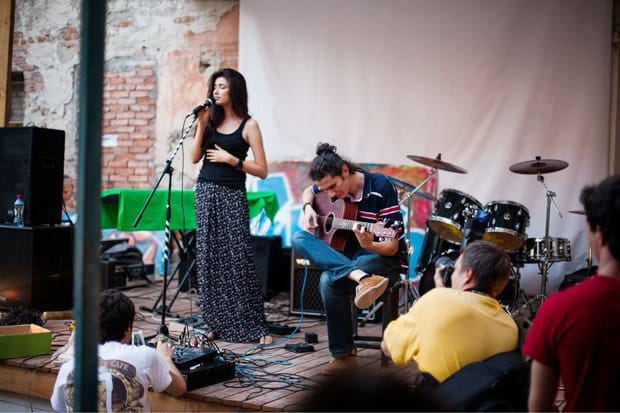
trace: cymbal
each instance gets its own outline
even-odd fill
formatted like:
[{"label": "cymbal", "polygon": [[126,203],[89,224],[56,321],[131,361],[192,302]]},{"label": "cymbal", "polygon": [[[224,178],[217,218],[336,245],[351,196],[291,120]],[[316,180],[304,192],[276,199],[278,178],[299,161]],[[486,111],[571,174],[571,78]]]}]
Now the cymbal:
[{"label": "cymbal", "polygon": [[523,174],[537,174],[548,173],[558,171],[566,168],[569,164],[565,161],[552,159],[542,159],[537,155],[535,160],[521,162],[511,165],[509,169],[513,172]]},{"label": "cymbal", "polygon": [[[393,184],[396,188],[398,193],[399,198],[403,198],[417,187],[394,177],[386,175],[386,176]],[[412,195],[419,196],[423,198],[431,201],[435,201],[435,197],[432,195],[426,192],[421,189],[419,189]]]},{"label": "cymbal", "polygon": [[441,152],[435,159],[421,156],[413,155],[407,155],[407,158],[411,160],[433,168],[444,170],[451,172],[462,173],[468,173],[465,169],[450,163],[441,160]]},{"label": "cymbal", "polygon": [[567,211],[570,213],[582,215],[585,215],[586,214],[585,210],[569,210],[571,211]]}]

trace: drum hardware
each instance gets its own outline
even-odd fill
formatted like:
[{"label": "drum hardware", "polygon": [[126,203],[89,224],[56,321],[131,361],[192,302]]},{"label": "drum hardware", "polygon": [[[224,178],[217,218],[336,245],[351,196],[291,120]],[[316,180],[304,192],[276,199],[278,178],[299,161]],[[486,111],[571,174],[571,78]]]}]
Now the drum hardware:
[{"label": "drum hardware", "polygon": [[469,242],[482,239],[489,220],[489,214],[484,209],[472,207],[470,204],[465,209],[463,213],[465,217],[465,221],[463,233],[463,238],[460,245],[460,251],[463,251]]},{"label": "drum hardware", "polygon": [[[432,169],[426,178],[416,186],[414,186],[406,182],[390,176],[385,176],[390,180],[397,191],[397,195],[399,196],[399,204],[403,204],[406,200],[407,214],[406,237],[407,251],[407,256],[408,262],[413,249],[410,245],[411,209],[411,198],[415,195],[431,201],[435,201],[435,197],[421,189],[436,173],[436,169]],[[407,271],[407,278],[404,284],[405,308],[405,312],[408,311],[409,302],[408,298],[410,294],[419,297],[419,293],[416,291],[415,286],[410,285],[409,280],[409,274]],[[405,193],[404,197],[401,193]]]},{"label": "drum hardware", "polygon": [[421,156],[413,155],[407,155],[407,158],[411,160],[433,168],[435,169],[439,169],[451,172],[460,173],[468,173],[465,169],[450,163],[441,160],[441,153],[439,153],[435,159]]},{"label": "drum hardware", "polygon": [[[388,177],[398,190],[401,188],[405,191],[405,195],[399,201],[400,204],[407,202],[408,223],[410,222],[411,206],[411,199],[415,194],[431,201],[436,201],[434,196],[428,194],[421,189],[433,176],[437,175],[437,170],[440,169],[452,172],[461,173],[466,173],[465,169],[441,160],[441,153],[439,153],[435,159],[413,155],[407,155],[408,159],[415,161],[432,168],[427,177],[414,187],[404,182],[392,177]],[[408,311],[410,289],[414,290],[411,293],[419,298],[420,294],[414,287],[411,289],[408,280],[405,284],[405,311]],[[407,243],[410,239],[410,225],[407,225]],[[409,256],[411,252],[409,247]]]},{"label": "drum hardware", "polygon": [[565,161],[552,159],[543,159],[539,156],[536,156],[534,161],[526,161],[517,163],[510,166],[510,171],[515,173],[526,174],[535,174],[539,175],[545,173],[555,172],[566,168],[569,164]]},{"label": "drum hardware", "polygon": [[586,214],[585,210],[570,210],[567,212],[575,214],[584,215]]},{"label": "drum hardware", "polygon": [[[409,200],[409,198],[415,195],[430,201],[435,201],[435,196],[424,191],[420,188],[429,181],[434,174],[434,169],[429,176],[416,186],[414,186],[406,182],[391,176],[385,175],[392,183],[396,189],[399,196],[399,203]],[[401,194],[405,194],[404,196]]]},{"label": "drum hardware", "polygon": [[[552,262],[550,255],[552,251],[552,240],[549,236],[550,208],[552,203],[560,218],[563,218],[562,214],[557,205],[554,199],[556,195],[545,183],[543,173],[548,173],[558,171],[568,167],[568,163],[562,160],[548,159],[543,159],[539,156],[536,156],[534,161],[526,161],[517,163],[510,166],[510,171],[522,174],[537,174],[537,181],[541,183],[545,190],[547,202],[546,209],[545,232],[543,244],[544,252],[542,258],[536,260],[539,266],[539,270],[541,277],[541,283],[539,293],[533,299],[540,303],[546,298],[546,287],[548,276],[548,271]],[[568,243],[568,251],[570,256],[570,244]]]},{"label": "drum hardware", "polygon": [[591,243],[589,243],[588,250],[588,256],[586,260],[587,264],[588,274],[592,274],[592,266],[593,262],[592,257],[592,247]]}]

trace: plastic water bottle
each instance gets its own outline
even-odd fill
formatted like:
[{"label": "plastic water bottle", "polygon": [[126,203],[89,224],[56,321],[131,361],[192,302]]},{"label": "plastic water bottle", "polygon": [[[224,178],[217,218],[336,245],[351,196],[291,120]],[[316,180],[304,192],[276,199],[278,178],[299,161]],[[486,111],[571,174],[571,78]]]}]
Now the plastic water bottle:
[{"label": "plastic water bottle", "polygon": [[13,206],[14,217],[13,221],[15,225],[19,227],[23,227],[24,225],[24,220],[23,216],[24,208],[24,201],[22,197],[22,194],[17,194],[17,196]]}]

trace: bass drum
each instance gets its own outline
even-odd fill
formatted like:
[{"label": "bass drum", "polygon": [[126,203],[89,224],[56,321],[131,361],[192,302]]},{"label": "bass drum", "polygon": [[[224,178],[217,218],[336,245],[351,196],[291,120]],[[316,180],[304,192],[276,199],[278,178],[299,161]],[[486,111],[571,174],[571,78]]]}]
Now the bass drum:
[{"label": "bass drum", "polygon": [[[421,273],[418,289],[420,297],[435,287],[434,277],[436,260],[443,256],[447,256],[455,261],[459,258],[460,251],[453,249],[454,245],[442,240],[433,232],[428,231],[424,241],[420,258],[416,267],[416,272]],[[519,275],[513,267],[511,274],[507,284],[497,298],[501,305],[512,311],[517,303],[520,288]]]},{"label": "bass drum", "polygon": [[510,310],[513,310],[516,305],[519,294],[520,284],[518,275],[515,275],[514,271],[513,271],[506,286],[502,291],[497,297],[497,300],[504,306]]},{"label": "bass drum", "polygon": [[420,296],[424,294],[435,287],[434,281],[435,263],[436,259],[442,256],[448,256],[454,260],[458,259],[459,251],[455,249],[455,245],[442,239],[435,233],[429,230],[426,234],[423,242],[422,249],[416,268],[416,273],[422,274],[419,283],[418,289]]}]

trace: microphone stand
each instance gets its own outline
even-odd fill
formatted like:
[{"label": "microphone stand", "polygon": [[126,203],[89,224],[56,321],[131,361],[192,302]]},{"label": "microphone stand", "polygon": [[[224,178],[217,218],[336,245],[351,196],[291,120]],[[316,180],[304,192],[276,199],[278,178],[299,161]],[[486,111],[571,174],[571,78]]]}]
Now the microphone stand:
[{"label": "microphone stand", "polygon": [[171,234],[170,230],[171,208],[172,176],[174,169],[171,164],[182,145],[197,118],[197,113],[192,112],[186,116],[186,118],[193,114],[194,116],[190,124],[185,130],[181,138],[173,152],[166,161],[164,168],[142,208],[133,223],[134,228],[138,225],[145,211],[152,199],[164,176],[168,174],[168,184],[165,219],[165,239],[164,262],[164,268],[162,292],[162,302],[161,311],[154,307],[151,308],[143,306],[139,307],[142,311],[161,312],[161,323],[155,335],[148,338],[150,343],[155,343],[159,341],[168,341],[175,340],[170,337],[168,328],[165,321],[168,310],[166,306],[166,299],[170,261],[171,246]]}]

